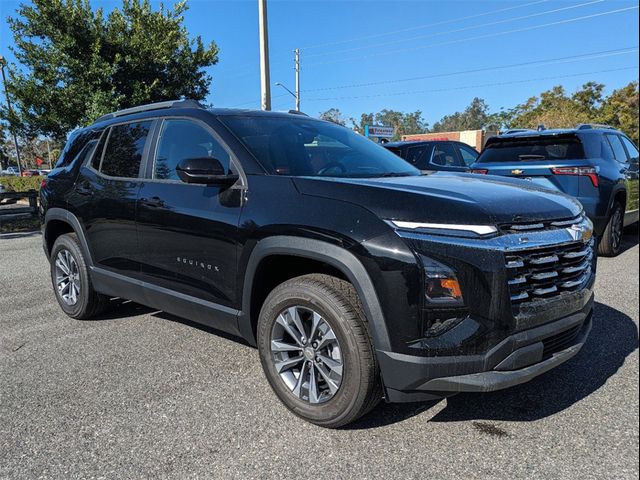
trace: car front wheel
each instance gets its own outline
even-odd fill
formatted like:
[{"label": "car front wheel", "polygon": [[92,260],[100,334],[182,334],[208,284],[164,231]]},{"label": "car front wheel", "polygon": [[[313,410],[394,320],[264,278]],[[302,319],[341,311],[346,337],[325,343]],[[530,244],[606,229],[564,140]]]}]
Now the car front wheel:
[{"label": "car front wheel", "polygon": [[372,409],[382,397],[377,366],[365,316],[353,286],[346,281],[327,275],[314,274],[294,278],[276,287],[266,299],[261,310],[258,325],[258,343],[261,362],[269,383],[278,397],[292,412],[308,421],[324,427],[335,428],[352,422]]}]

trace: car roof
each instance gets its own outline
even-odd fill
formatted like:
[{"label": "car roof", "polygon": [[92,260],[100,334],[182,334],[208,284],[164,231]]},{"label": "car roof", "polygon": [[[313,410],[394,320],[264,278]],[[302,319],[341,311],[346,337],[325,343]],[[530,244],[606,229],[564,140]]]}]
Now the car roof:
[{"label": "car roof", "polygon": [[620,133],[620,131],[611,127],[583,125],[577,128],[555,129],[531,130],[524,130],[507,133],[492,137],[490,139],[530,137],[542,137],[566,135],[570,135],[579,133],[582,134]]},{"label": "car roof", "polygon": [[434,143],[446,142],[463,143],[456,140],[433,139],[435,140],[416,140],[402,141],[388,142],[381,145],[387,147],[397,147],[419,145]]},{"label": "car roof", "polygon": [[155,117],[169,116],[179,114],[199,114],[206,113],[216,116],[242,116],[261,117],[304,118],[316,121],[323,121],[318,119],[314,119],[301,112],[291,110],[287,112],[229,108],[206,108],[196,100],[174,100],[172,101],[160,102],[138,106],[106,114],[97,119],[89,128],[106,126],[113,123],[117,123],[126,122],[129,118],[133,120]]}]

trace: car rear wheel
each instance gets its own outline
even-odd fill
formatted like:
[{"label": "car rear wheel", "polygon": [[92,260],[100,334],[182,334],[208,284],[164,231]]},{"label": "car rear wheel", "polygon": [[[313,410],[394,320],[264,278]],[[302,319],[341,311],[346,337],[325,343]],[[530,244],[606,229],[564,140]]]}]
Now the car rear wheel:
[{"label": "car rear wheel", "polygon": [[310,422],[324,427],[335,428],[352,422],[372,409],[382,397],[377,364],[364,313],[353,286],[347,282],[328,275],[313,274],[294,278],[276,287],[266,299],[260,313],[257,336],[261,362],[269,383],[278,397],[293,413]]},{"label": "car rear wheel", "polygon": [[76,235],[70,232],[57,238],[52,249],[50,258],[51,266],[51,278],[57,300],[63,311],[72,318],[81,319],[90,319],[104,310],[108,303],[108,297],[97,293],[92,286],[87,265]]},{"label": "car rear wheel", "polygon": [[616,201],[613,206],[611,216],[600,241],[598,251],[601,256],[609,257],[613,257],[619,254],[621,249],[622,238],[624,227],[624,208],[620,202]]}]

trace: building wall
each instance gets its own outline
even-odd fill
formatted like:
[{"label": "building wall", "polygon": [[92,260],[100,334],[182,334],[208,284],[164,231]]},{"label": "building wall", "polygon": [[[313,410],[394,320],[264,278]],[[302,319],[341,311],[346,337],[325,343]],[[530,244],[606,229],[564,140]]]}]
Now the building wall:
[{"label": "building wall", "polygon": [[493,132],[488,132],[481,130],[470,130],[466,131],[444,132],[425,133],[425,134],[402,135],[402,141],[434,140],[446,140],[459,141],[467,144],[480,151],[488,138],[496,134]]}]

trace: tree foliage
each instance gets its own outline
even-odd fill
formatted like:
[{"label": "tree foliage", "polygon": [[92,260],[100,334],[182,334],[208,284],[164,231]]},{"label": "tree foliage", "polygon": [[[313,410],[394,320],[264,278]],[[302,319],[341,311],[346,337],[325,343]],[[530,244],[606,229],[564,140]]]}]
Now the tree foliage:
[{"label": "tree foliage", "polygon": [[432,132],[460,131],[465,130],[478,130],[486,127],[489,117],[489,107],[483,99],[475,97],[464,111],[447,115],[433,125]]},{"label": "tree foliage", "polygon": [[346,120],[343,116],[341,112],[338,108],[332,108],[320,113],[319,118],[323,120],[332,122],[342,126],[346,126]]},{"label": "tree foliage", "polygon": [[634,81],[622,88],[615,90],[603,101],[599,111],[598,118],[600,122],[608,124],[625,132],[636,145],[640,145],[639,138],[639,85],[637,81]]},{"label": "tree foliage", "polygon": [[[218,48],[214,42],[204,45],[200,37],[190,38],[183,24],[183,14],[187,9],[186,0],[181,1],[171,8],[153,10],[148,0],[123,0],[121,8],[112,10],[107,16],[101,8],[93,10],[88,0],[34,0],[29,4],[21,4],[15,17],[8,18],[15,44],[12,49],[19,64],[10,67],[9,91],[14,101],[16,114],[10,121],[29,135],[43,134],[63,138],[70,129],[88,124],[107,112],[140,104],[184,97],[202,99],[208,94],[211,78],[203,69],[217,63]],[[8,118],[6,109],[1,116]]]}]

